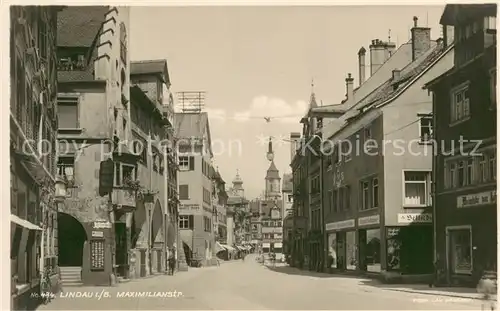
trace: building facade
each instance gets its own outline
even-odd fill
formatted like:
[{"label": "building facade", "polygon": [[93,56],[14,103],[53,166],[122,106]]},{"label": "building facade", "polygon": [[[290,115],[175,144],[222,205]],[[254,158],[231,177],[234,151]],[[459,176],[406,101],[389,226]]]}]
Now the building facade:
[{"label": "building facade", "polygon": [[[430,40],[430,28],[419,27],[415,17],[412,32],[412,62],[403,68],[394,68],[392,77],[375,89],[365,101],[346,111],[344,124],[329,139],[334,143],[333,156],[323,157],[326,170],[324,184],[325,215],[328,246],[327,268],[342,270],[355,270],[382,273],[389,277],[429,274],[433,271],[432,244],[432,202],[431,198],[432,176],[432,108],[430,95],[422,89],[424,82],[450,69],[452,65],[453,51],[451,47],[445,48],[442,41],[436,42]],[[353,81],[349,76],[346,80],[346,88],[349,95]]]},{"label": "building facade", "polygon": [[10,143],[11,209],[10,217],[11,239],[10,257],[11,263],[11,307],[15,309],[34,308],[38,302],[29,295],[40,292],[39,279],[48,271],[52,284],[57,285],[59,277],[58,268],[58,207],[65,194],[56,192],[56,162],[57,110],[56,98],[57,90],[57,61],[56,57],[57,15],[60,8],[52,6],[10,6]]},{"label": "building facade", "polygon": [[440,148],[433,160],[435,188],[434,198],[435,232],[435,258],[441,272],[439,282],[445,284],[458,284],[475,286],[483,271],[488,269],[496,271],[497,253],[497,244],[494,237],[497,231],[496,170],[496,122],[496,20],[497,4],[471,5],[450,4],[446,6],[439,22],[443,25],[445,44],[454,44],[454,68],[428,83],[427,88],[432,91],[435,129],[434,138]]},{"label": "building facade", "polygon": [[227,215],[227,205],[228,195],[226,192],[225,182],[217,169],[213,171],[213,205],[216,210],[216,214],[214,216],[214,228],[216,239],[216,241],[222,244],[227,244],[228,238]]},{"label": "building facade", "polygon": [[[169,90],[170,86],[170,79],[166,60],[148,60],[131,63],[130,75],[131,85],[130,91],[131,99],[130,107],[131,135],[130,139],[133,152],[139,156],[137,167],[137,179],[141,188],[141,196],[146,199],[139,201],[130,221],[130,237],[126,239],[126,222],[117,224],[116,234],[122,234],[124,241],[131,240],[131,245],[123,249],[131,250],[122,254],[117,254],[117,259],[126,267],[130,265],[134,270],[130,272],[131,277],[140,277],[166,270],[166,256],[167,250],[173,250],[176,242],[176,218],[177,212],[175,203],[171,199],[176,197],[176,170],[172,170],[172,162],[167,157],[175,156],[163,148],[173,146],[173,97]],[[129,251],[132,256],[131,261],[127,259]],[[119,229],[118,225],[124,228]]]},{"label": "building facade", "polygon": [[195,261],[200,262],[204,265],[210,265],[214,263],[215,257],[215,236],[213,228],[214,210],[212,203],[212,161],[211,140],[207,112],[183,112],[175,114],[176,132],[178,139],[179,169],[178,176],[180,205],[179,210],[179,224],[180,236],[182,240],[186,258],[188,262]]},{"label": "building facade", "polygon": [[[60,177],[68,181],[67,198],[60,210],[58,223],[59,261],[63,283],[82,283],[88,285],[110,285],[116,275],[124,272],[115,268],[128,250],[124,231],[117,235],[115,223],[126,223],[129,227],[136,205],[137,181],[137,158],[127,146],[131,138],[130,123],[130,63],[128,49],[129,12],[127,8],[107,6],[71,7],[61,10],[58,16],[58,39],[57,43],[58,71],[58,140],[59,144],[57,170]],[[111,190],[101,194],[100,186],[102,162],[112,160],[113,168]]]}]

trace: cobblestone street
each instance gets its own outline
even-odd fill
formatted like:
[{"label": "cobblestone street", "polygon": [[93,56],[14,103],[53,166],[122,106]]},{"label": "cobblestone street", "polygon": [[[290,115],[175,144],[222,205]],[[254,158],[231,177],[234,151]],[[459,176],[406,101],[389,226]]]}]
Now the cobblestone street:
[{"label": "cobblestone street", "polygon": [[[244,261],[237,261],[223,264],[219,267],[194,269],[171,276],[160,276],[128,282],[112,288],[102,287],[94,287],[66,288],[63,294],[46,306],[41,306],[38,310],[57,310],[108,309],[127,310],[222,309],[227,310],[234,309],[352,309],[402,310],[406,309],[429,310],[480,310],[480,300],[425,293],[413,293],[406,291],[397,291],[393,288],[372,286],[368,280],[343,276],[316,274],[305,272],[298,273],[294,268],[282,267],[274,271],[257,263],[251,255]],[[73,293],[100,293],[104,290],[103,298],[67,298]],[[166,297],[140,297],[145,291],[155,296],[162,292]],[[139,297],[117,297],[119,293],[129,292]]]}]

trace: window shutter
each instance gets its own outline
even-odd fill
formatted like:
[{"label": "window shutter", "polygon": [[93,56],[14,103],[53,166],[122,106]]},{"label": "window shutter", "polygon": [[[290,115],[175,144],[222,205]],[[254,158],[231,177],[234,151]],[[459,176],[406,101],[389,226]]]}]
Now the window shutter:
[{"label": "window shutter", "polygon": [[190,230],[191,228],[191,231],[194,227],[194,215],[189,215],[189,226],[188,226]]},{"label": "window shutter", "polygon": [[189,158],[189,170],[194,170],[195,168],[194,158],[195,157],[191,156]]}]

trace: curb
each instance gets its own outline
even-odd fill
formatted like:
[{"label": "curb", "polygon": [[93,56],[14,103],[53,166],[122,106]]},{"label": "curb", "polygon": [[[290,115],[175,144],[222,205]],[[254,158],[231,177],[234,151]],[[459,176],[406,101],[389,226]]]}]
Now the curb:
[{"label": "curb", "polygon": [[456,294],[452,293],[440,292],[434,292],[422,291],[406,289],[388,288],[384,288],[384,290],[394,291],[399,292],[414,293],[426,295],[441,296],[457,298],[470,299],[479,300],[483,300],[483,297],[479,294],[472,296],[475,294],[471,294],[471,296],[465,295]]}]

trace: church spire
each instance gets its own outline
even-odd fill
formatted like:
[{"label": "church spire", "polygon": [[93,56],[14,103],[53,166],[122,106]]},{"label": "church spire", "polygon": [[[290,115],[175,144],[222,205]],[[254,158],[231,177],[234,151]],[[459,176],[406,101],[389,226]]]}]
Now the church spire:
[{"label": "church spire", "polygon": [[314,108],[319,106],[318,105],[316,101],[314,89],[314,79],[312,79],[311,85],[311,89],[310,104],[310,108]]},{"label": "church spire", "polygon": [[274,154],[272,146],[272,138],[270,135],[269,140],[268,147],[268,151],[266,155],[266,156],[268,160],[269,161],[273,161],[274,157]]}]

